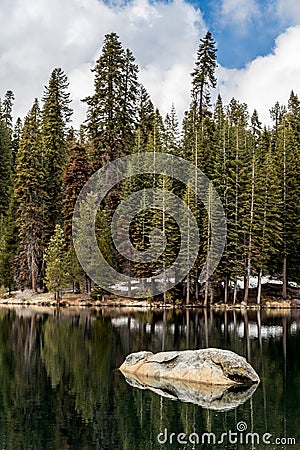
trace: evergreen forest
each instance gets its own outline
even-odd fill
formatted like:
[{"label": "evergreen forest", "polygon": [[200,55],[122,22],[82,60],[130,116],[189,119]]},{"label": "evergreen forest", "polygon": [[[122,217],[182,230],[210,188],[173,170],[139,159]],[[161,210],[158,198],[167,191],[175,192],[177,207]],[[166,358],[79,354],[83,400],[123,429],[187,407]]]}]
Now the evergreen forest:
[{"label": "evergreen forest", "polygon": [[[116,252],[110,233],[111,218],[119,202],[131,193],[151,187],[162,188],[182,198],[196,217],[200,236],[199,252],[195,264],[184,280],[163,296],[165,301],[179,301],[207,306],[218,300],[225,302],[253,301],[260,305],[263,300],[262,280],[266,275],[281,280],[281,299],[289,299],[289,283],[300,283],[300,100],[292,90],[286,106],[277,103],[270,109],[271,127],[261,123],[257,110],[249,111],[248,106],[234,98],[226,105],[216,93],[217,47],[209,30],[200,41],[192,73],[189,106],[180,125],[174,105],[164,118],[153,103],[145,87],[139,82],[139,67],[131,51],[124,48],[115,32],[105,36],[101,53],[93,69],[94,81],[94,94],[82,100],[87,106],[86,121],[77,129],[72,128],[72,113],[67,74],[59,67],[52,71],[41,99],[35,99],[25,118],[15,118],[13,114],[14,93],[9,89],[1,99],[0,108],[0,294],[28,289],[34,292],[54,291],[58,297],[62,289],[71,288],[75,291],[103,295],[84,272],[77,259],[72,240],[72,219],[75,202],[83,186],[95,171],[117,158],[139,152],[165,152],[185,159],[201,170],[212,182],[222,202],[227,222],[227,239],[221,261],[211,277],[203,284],[199,284],[199,277],[210,243],[210,229],[207,212],[201,202],[187,186],[165,175],[130,176],[111,191],[97,212],[96,231],[99,248],[109,263],[119,271],[139,277],[150,276],[161,268],[170,265],[176,256],[179,234],[175,221],[168,215],[153,210],[141,211],[132,222],[130,231],[133,245],[142,252],[149,247],[149,235],[154,227],[163,229],[167,237],[167,243],[163,256],[148,267],[140,263],[129,264]],[[257,285],[253,294],[250,279],[257,276]],[[238,283],[243,279],[243,289]]]}]

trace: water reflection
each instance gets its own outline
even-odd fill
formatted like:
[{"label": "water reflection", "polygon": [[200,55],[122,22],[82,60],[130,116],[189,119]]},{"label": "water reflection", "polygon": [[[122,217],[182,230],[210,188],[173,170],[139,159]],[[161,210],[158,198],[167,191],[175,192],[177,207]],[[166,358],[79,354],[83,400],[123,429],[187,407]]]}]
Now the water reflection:
[{"label": "water reflection", "polygon": [[[244,419],[249,429],[259,433],[271,433],[275,436],[295,437],[300,445],[300,433],[298,425],[300,421],[300,315],[298,310],[287,311],[282,314],[261,311],[228,311],[224,313],[217,311],[190,310],[184,311],[137,311],[120,309],[76,310],[34,310],[20,309],[0,309],[0,434],[3,449],[125,449],[158,449],[157,435],[165,429],[176,432],[190,433],[194,430],[221,433],[230,429],[234,430],[238,421]],[[148,389],[136,389],[128,385],[116,368],[120,366],[127,354],[144,349],[152,352],[203,348],[208,346],[229,349],[246,357],[262,379],[251,399],[246,399],[232,410],[209,410],[206,403],[175,402],[166,395],[160,396]],[[163,448],[176,448],[167,442]],[[233,448],[246,448],[237,443]]]},{"label": "water reflection", "polygon": [[230,386],[210,385],[188,382],[180,380],[169,380],[159,379],[152,377],[141,377],[135,374],[123,374],[128,384],[135,388],[138,388],[143,390],[147,389],[165,398],[191,403],[198,405],[204,408],[220,411],[226,411],[237,407],[242,404],[252,396],[257,388],[258,384],[252,385],[234,385]]}]

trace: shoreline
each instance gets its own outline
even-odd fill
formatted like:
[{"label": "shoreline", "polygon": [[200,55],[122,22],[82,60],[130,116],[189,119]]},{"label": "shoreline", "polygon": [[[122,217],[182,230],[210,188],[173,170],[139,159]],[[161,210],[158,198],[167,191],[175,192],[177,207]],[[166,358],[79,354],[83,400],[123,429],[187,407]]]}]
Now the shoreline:
[{"label": "shoreline", "polygon": [[89,298],[84,294],[69,294],[63,295],[58,304],[54,299],[53,294],[46,293],[33,295],[28,298],[18,298],[12,297],[4,298],[0,298],[0,307],[11,306],[22,307],[26,306],[62,308],[75,307],[89,308],[98,307],[131,308],[164,309],[202,309],[225,310],[256,310],[277,309],[281,310],[300,309],[300,301],[296,300],[284,300],[263,299],[261,306],[254,303],[247,303],[242,302],[234,304],[230,303],[218,302],[214,303],[206,308],[202,304],[191,303],[188,305],[182,304],[164,303],[160,301],[152,302],[143,299],[137,300],[124,297],[114,297],[104,296],[104,300],[94,300]]}]

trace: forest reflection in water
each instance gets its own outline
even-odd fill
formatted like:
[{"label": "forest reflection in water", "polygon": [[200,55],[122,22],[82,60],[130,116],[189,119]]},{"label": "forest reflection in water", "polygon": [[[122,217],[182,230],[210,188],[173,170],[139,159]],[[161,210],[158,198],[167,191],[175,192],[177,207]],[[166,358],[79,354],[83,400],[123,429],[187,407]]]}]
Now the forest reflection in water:
[{"label": "forest reflection in water", "polygon": [[[162,446],[157,441],[157,435],[166,429],[178,433],[213,432],[218,435],[229,430],[235,430],[238,421],[245,421],[249,430],[262,434],[267,432],[277,437],[294,437],[299,444],[292,448],[300,448],[300,311],[238,311],[174,310],[166,311],[111,309],[56,309],[0,308],[0,422],[1,444],[3,449],[136,449],[181,448],[168,443]],[[136,389],[128,384],[117,369],[129,353],[141,350],[157,351],[193,349],[207,347],[217,347],[232,350],[246,357],[261,377],[261,382],[251,397],[243,403],[227,411],[220,411],[163,397],[149,390]],[[204,447],[189,445],[184,448],[221,448],[208,445]],[[230,448],[248,448],[241,444],[233,444]],[[258,448],[279,448],[266,445]]]}]

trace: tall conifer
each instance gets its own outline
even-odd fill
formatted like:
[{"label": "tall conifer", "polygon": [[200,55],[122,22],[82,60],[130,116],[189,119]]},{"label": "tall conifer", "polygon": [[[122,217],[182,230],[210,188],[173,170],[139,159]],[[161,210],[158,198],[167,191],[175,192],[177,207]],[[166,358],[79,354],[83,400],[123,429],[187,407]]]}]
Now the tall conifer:
[{"label": "tall conifer", "polygon": [[43,163],[42,143],[41,120],[41,114],[37,99],[32,108],[26,117],[17,156],[14,194],[14,198],[16,203],[17,223],[19,236],[19,242],[17,254],[17,268],[16,275],[20,286],[25,287],[30,287],[35,292],[38,287],[38,279],[41,273],[43,258],[43,243],[45,239],[43,232],[45,224],[47,200],[45,190],[45,169]]},{"label": "tall conifer", "polygon": [[210,106],[210,89],[216,87],[216,83],[215,70],[217,66],[216,55],[217,50],[215,46],[215,42],[210,31],[208,31],[203,39],[201,39],[197,53],[197,56],[194,69],[192,73],[192,100],[196,108],[196,112],[201,120],[206,111]]},{"label": "tall conifer", "polygon": [[138,91],[137,73],[138,69],[133,56],[129,50],[124,50],[118,36],[114,33],[106,34],[102,51],[94,69],[92,70],[95,75],[94,84],[94,95],[85,99],[88,105],[87,122],[89,132],[94,148],[94,169],[101,167],[105,161],[110,161],[123,155],[131,152],[134,144],[134,129],[136,121],[136,106]]},{"label": "tall conifer", "polygon": [[53,233],[55,224],[62,221],[62,182],[63,174],[67,158],[66,149],[67,125],[70,120],[72,112],[69,106],[70,102],[70,95],[67,90],[68,88],[68,80],[62,69],[57,68],[52,71],[48,85],[45,89],[43,100],[42,117],[43,159],[43,163],[45,174],[45,185],[47,188],[47,208],[46,210],[47,216],[44,221],[44,232],[48,240]]}]

